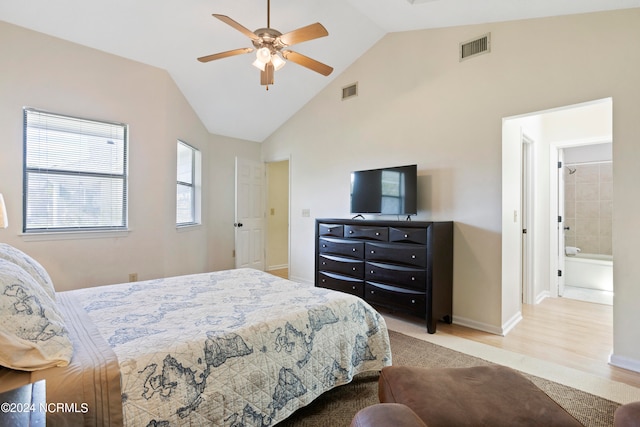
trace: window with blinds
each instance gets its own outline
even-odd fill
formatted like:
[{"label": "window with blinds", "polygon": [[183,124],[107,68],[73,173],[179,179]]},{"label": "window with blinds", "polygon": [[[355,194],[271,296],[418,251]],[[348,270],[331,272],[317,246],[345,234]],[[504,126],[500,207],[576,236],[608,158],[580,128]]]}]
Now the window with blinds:
[{"label": "window with blinds", "polygon": [[196,205],[197,198],[196,189],[197,158],[198,150],[191,146],[183,142],[178,140],[177,145],[177,187],[176,220],[176,225],[181,226],[197,224]]},{"label": "window with blinds", "polygon": [[24,232],[84,231],[103,230],[126,230],[127,224],[127,125],[123,124],[90,120],[24,108]]}]

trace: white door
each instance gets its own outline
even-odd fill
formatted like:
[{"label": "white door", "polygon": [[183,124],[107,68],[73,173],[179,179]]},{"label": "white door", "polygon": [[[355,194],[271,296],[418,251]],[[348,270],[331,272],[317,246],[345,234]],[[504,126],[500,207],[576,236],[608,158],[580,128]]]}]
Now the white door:
[{"label": "white door", "polygon": [[235,187],[236,197],[235,222],[235,244],[236,268],[253,268],[264,271],[264,237],[265,233],[264,202],[264,167],[263,163],[240,158],[236,158],[236,183]]},{"label": "white door", "polygon": [[561,148],[558,149],[558,176],[557,180],[558,184],[558,198],[557,202],[558,218],[557,224],[558,230],[558,271],[558,296],[562,296],[564,293],[565,279],[565,221],[565,195],[564,172],[564,150]]}]

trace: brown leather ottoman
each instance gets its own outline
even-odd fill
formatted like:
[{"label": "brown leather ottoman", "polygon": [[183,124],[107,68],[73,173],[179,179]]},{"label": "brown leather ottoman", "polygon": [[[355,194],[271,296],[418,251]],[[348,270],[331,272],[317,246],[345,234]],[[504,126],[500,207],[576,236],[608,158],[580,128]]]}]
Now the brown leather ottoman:
[{"label": "brown leather ottoman", "polygon": [[496,365],[465,368],[451,368],[433,369],[399,366],[391,366],[383,368],[379,381],[379,401],[385,403],[401,403],[411,408],[428,427],[474,426],[506,427],[521,426],[570,426],[577,427],[582,425],[527,378],[511,368]]},{"label": "brown leather ottoman", "polygon": [[614,427],[640,427],[640,401],[622,405],[615,411],[614,418]]},{"label": "brown leather ottoman", "polygon": [[375,405],[369,406],[359,411],[352,420],[350,427],[371,427],[375,426],[396,427],[427,427],[419,417],[410,408],[405,405],[394,403],[381,403]]}]

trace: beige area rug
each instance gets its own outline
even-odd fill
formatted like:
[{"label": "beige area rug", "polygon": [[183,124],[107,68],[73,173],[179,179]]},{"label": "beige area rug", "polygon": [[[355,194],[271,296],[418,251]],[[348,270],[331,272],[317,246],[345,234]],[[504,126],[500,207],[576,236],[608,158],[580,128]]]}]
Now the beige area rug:
[{"label": "beige area rug", "polygon": [[[378,402],[377,387],[378,373],[366,373],[358,376],[349,384],[339,387],[324,394],[311,404],[299,410],[277,426],[324,427],[349,426],[352,418],[358,410]],[[389,331],[394,365],[407,365],[431,368],[440,367],[466,367],[492,364],[491,362],[393,331]],[[585,426],[609,427],[613,425],[613,414],[619,404],[602,398],[549,380],[524,373],[527,377]]]}]

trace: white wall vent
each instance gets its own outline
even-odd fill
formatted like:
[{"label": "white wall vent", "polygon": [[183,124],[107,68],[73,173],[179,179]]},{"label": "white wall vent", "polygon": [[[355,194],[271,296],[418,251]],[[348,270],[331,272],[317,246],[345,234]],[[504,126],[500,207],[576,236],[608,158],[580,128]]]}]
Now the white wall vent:
[{"label": "white wall vent", "polygon": [[351,84],[342,88],[342,100],[344,100],[357,96],[358,92],[358,86],[357,82],[352,84]]},{"label": "white wall vent", "polygon": [[468,59],[472,57],[490,52],[491,48],[491,34],[487,33],[475,39],[460,43],[459,53],[459,57],[460,61]]}]

